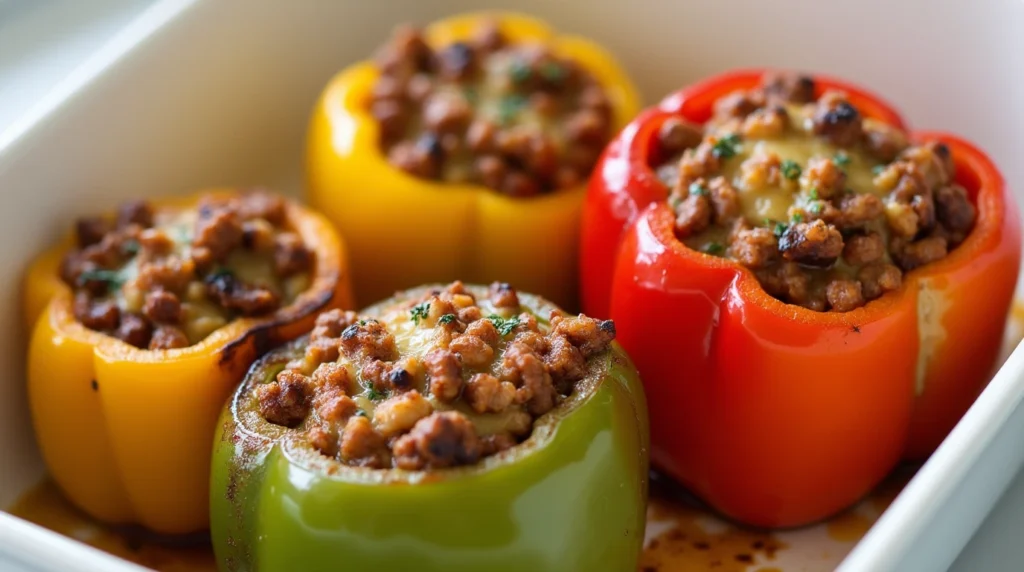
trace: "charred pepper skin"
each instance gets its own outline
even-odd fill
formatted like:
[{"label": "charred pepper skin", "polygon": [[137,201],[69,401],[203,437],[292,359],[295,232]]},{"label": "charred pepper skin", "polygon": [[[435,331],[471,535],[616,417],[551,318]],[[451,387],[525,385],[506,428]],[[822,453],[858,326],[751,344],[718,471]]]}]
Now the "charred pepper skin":
[{"label": "charred pepper skin", "polygon": [[[143,350],[81,325],[72,314],[72,291],[58,276],[59,263],[72,244],[70,240],[37,258],[24,281],[24,322],[32,331],[28,358],[28,391],[33,424],[40,450],[54,480],[75,506],[105,523],[138,524],[163,534],[183,534],[208,529],[209,445],[223,403],[256,358],[272,346],[295,338],[310,329],[319,310],[353,306],[344,243],[325,218],[293,203],[287,203],[287,217],[315,255],[311,287],[292,304],[267,317],[236,319],[191,347],[169,350]],[[186,207],[199,201],[197,196],[152,201],[155,207]],[[230,196],[237,191],[219,190],[200,193]]]},{"label": "charred pepper skin", "polygon": [[[391,165],[380,149],[380,125],[369,113],[368,102],[379,72],[372,62],[362,62],[342,71],[329,83],[315,107],[307,139],[307,199],[347,233],[354,266],[367,269],[354,277],[357,300],[364,304],[390,296],[396,291],[419,284],[460,278],[479,284],[514,276],[519,288],[546,296],[567,308],[576,308],[579,219],[585,184],[523,199],[513,198],[482,186],[431,181],[412,176]],[[531,17],[501,12],[457,16],[435,22],[426,28],[426,38],[432,45],[443,46],[465,39],[494,17],[503,33],[513,43],[550,42],[556,53],[579,63],[601,83],[613,108],[613,128],[622,128],[639,110],[639,97],[626,74],[603,48],[580,37],[558,35],[547,25]]]},{"label": "charred pepper skin", "polygon": [[[302,443],[292,431],[263,421],[252,395],[254,385],[273,378],[286,361],[302,353],[301,345],[294,344],[275,350],[256,363],[222,415],[214,447],[211,493],[212,538],[219,566],[226,571],[330,570],[519,571],[620,571],[634,568],[643,543],[647,491],[648,449],[647,416],[642,387],[631,361],[616,343],[601,357],[599,373],[582,382],[588,389],[576,393],[561,407],[538,419],[532,436],[520,445],[471,466],[430,472],[367,469],[338,465]],[[524,306],[544,316],[552,307],[538,298],[520,293]]]},{"label": "charred pepper skin", "polygon": [[[913,132],[912,139],[945,142],[956,160],[956,181],[967,189],[977,208],[977,223],[965,241],[944,258],[906,273],[903,287],[848,313],[818,312],[783,303],[765,293],[754,275],[733,261],[696,252],[682,245],[673,232],[674,215],[666,202],[668,191],[650,168],[657,132],[663,121],[677,116],[699,124],[710,119],[713,103],[728,92],[755,87],[765,71],[751,70],[725,74],[688,87],[641,114],[609,145],[593,176],[584,208],[581,263],[583,307],[589,315],[608,315],[616,321],[619,340],[636,362],[652,404],[652,462],[722,512],[736,520],[763,527],[795,526],[819,520],[850,506],[877,484],[901,459],[923,459],[941,442],[988,380],[996,359],[1020,264],[1021,239],[1019,213],[998,169],[981,150],[960,138],[945,133]],[[830,78],[815,77],[818,92],[839,88],[864,115],[903,129],[901,117],[883,101],[861,89]]]}]

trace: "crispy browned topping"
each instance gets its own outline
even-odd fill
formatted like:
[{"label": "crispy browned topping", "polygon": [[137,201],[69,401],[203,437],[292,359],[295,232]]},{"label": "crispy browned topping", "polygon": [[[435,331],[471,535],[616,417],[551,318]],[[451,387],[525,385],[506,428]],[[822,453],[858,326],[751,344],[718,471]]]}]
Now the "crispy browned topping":
[{"label": "crispy browned topping", "polygon": [[[842,92],[827,92],[816,98],[814,81],[807,77],[770,73],[759,88],[730,94],[717,102],[712,120],[703,128],[673,118],[660,129],[658,157],[671,157],[655,169],[671,190],[668,201],[675,213],[675,233],[685,244],[711,255],[726,256],[753,270],[768,293],[784,301],[817,310],[850,311],[901,286],[903,273],[942,258],[965,239],[975,223],[976,210],[966,190],[954,181],[954,162],[949,149],[938,141],[911,146],[903,131],[863,116]],[[782,216],[764,216],[765,209]]]},{"label": "crispy browned topping", "polygon": [[457,42],[437,50],[426,44],[419,30],[402,25],[376,57],[381,74],[374,87],[368,109],[380,124],[383,149],[394,166],[420,178],[480,184],[511,196],[524,197],[577,185],[588,177],[600,153],[612,134],[612,107],[605,92],[593,76],[575,62],[558,56],[546,44],[509,44],[496,24],[489,23],[469,42]]},{"label": "crispy browned topping", "polygon": [[273,380],[256,389],[260,412],[270,422],[304,431],[310,444],[323,454],[353,466],[423,470],[470,464],[515,445],[529,436],[535,419],[557,407],[589,373],[591,359],[605,352],[616,335],[612,322],[554,312],[543,322],[520,306],[518,293],[507,284],[494,283],[480,300],[459,282],[383,310],[376,319],[336,310],[320,315],[302,358],[289,363]]},{"label": "crispy browned topping", "polygon": [[156,211],[145,201],[132,201],[121,206],[114,221],[101,218],[81,218],[76,225],[78,247],[67,254],[61,264],[61,278],[75,290],[74,316],[86,327],[112,335],[136,347],[152,349],[182,348],[198,342],[211,332],[238,316],[258,316],[271,313],[305,289],[313,263],[312,253],[286,225],[284,200],[266,192],[251,192],[233,198],[203,197],[196,211],[174,210]]}]

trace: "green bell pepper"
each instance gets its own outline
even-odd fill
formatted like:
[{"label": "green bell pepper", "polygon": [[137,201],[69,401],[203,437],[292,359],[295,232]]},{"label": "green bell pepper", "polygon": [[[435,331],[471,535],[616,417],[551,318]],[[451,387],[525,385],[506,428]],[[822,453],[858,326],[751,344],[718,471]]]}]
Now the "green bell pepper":
[{"label": "green bell pepper", "polygon": [[[306,338],[273,351],[256,363],[224,410],[215,441],[211,486],[211,533],[220,569],[236,571],[404,570],[457,572],[546,571],[621,571],[634,569],[643,543],[648,482],[648,426],[646,405],[638,375],[628,356],[616,343],[602,356],[596,373],[578,383],[574,392],[556,408],[536,420],[531,436],[512,449],[469,466],[425,471],[352,467],[321,455],[291,429],[269,423],[260,414],[254,390],[260,384],[272,381],[285,363],[302,355]],[[520,294],[524,309],[546,318],[554,306],[538,297]],[[424,292],[418,288],[369,309],[362,314],[374,318],[390,305]]]}]

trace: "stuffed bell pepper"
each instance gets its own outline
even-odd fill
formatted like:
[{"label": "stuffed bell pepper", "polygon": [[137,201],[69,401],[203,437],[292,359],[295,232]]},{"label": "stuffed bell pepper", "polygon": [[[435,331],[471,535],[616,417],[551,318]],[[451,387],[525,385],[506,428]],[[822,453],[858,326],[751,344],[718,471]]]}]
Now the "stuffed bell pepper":
[{"label": "stuffed bell pepper", "polygon": [[319,215],[271,193],[217,191],[190,197],[124,203],[115,216],[81,218],[72,239],[36,260],[25,282],[25,318],[34,327],[28,357],[28,388],[32,417],[40,449],[55,481],[75,505],[104,522],[140,524],[160,533],[177,534],[208,528],[209,448],[222,404],[256,358],[271,347],[309,331],[319,310],[350,306],[351,298],[343,245],[330,224]]},{"label": "stuffed bell pepper", "polygon": [[644,537],[648,442],[646,405],[635,368],[616,343],[613,322],[566,314],[546,301],[497,283],[488,288],[454,284],[413,289],[357,314],[335,310],[320,315],[310,336],[271,352],[255,364],[223,414],[215,444],[211,485],[211,530],[218,564],[224,571],[344,570],[501,571],[617,571],[634,569]]},{"label": "stuffed bell pepper", "polygon": [[742,71],[718,77],[679,92],[641,115],[615,139],[593,177],[583,215],[582,261],[584,309],[590,314],[615,318],[622,345],[636,361],[652,403],[652,461],[730,517],[759,526],[793,526],[821,519],[852,504],[883,478],[899,460],[927,457],[964,413],[992,373],[1018,273],[1021,245],[1018,212],[998,170],[980,149],[957,137],[942,133],[905,131],[898,113],[866,91],[828,78]]},{"label": "stuffed bell pepper", "polygon": [[309,201],[347,233],[355,267],[366,269],[355,276],[355,292],[361,303],[378,300],[416,284],[462,278],[486,284],[503,276],[515,276],[520,287],[575,307],[579,213],[589,175],[606,143],[638,110],[637,96],[626,75],[605,51],[583,38],[557,35],[541,22],[525,16],[498,13],[452,17],[423,28],[400,27],[372,62],[358,63],[332,79],[315,108],[308,140],[307,167]]}]

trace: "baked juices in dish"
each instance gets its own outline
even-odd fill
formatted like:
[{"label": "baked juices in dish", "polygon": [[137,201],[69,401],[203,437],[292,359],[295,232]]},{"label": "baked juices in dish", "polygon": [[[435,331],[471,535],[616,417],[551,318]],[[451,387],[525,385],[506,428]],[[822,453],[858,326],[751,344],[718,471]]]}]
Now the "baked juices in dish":
[{"label": "baked juices in dish", "polygon": [[497,13],[459,16],[441,20],[421,29],[400,26],[371,62],[360,63],[343,71],[329,83],[316,107],[309,134],[307,160],[309,201],[347,232],[356,266],[367,269],[356,277],[356,296],[365,303],[417,284],[461,278],[482,283],[513,275],[522,288],[543,295],[562,305],[575,304],[579,211],[588,177],[606,143],[638,110],[637,96],[626,75],[602,48],[579,37],[559,36],[541,22],[525,16]]},{"label": "baked juices in dish", "polygon": [[124,203],[115,216],[79,218],[74,239],[40,257],[30,270],[25,282],[25,320],[34,326],[28,357],[28,388],[33,421],[41,451],[55,481],[75,505],[104,522],[142,525],[160,533],[175,534],[203,530],[208,526],[209,447],[219,410],[252,362],[269,348],[309,331],[319,310],[351,305],[343,244],[324,218],[276,195],[264,192],[212,191],[189,197]]},{"label": "baked juices in dish", "polygon": [[644,538],[648,438],[645,400],[634,367],[616,343],[613,322],[566,314],[546,301],[499,283],[487,288],[453,283],[447,286],[423,287],[401,293],[360,313],[333,311],[321,314],[311,335],[271,352],[254,366],[223,414],[215,445],[211,497],[212,535],[219,565],[225,570],[336,570],[340,562],[350,569],[477,571],[482,570],[625,570],[634,568]]},{"label": "baked juices in dish", "polygon": [[613,142],[596,171],[584,209],[582,267],[584,310],[616,319],[621,343],[636,361],[652,401],[653,462],[725,514],[758,526],[794,526],[822,519],[856,502],[902,458],[921,459],[937,446],[978,394],[994,366],[1019,268],[1020,234],[1017,210],[998,170],[981,151],[959,138],[943,133],[907,133],[899,116],[887,104],[863,90],[831,78],[738,71],[685,88],[643,114]]}]

